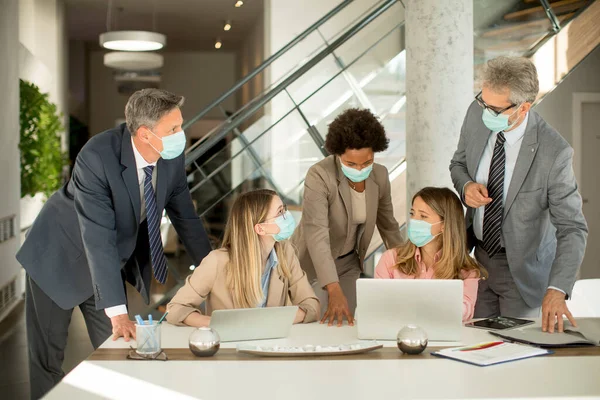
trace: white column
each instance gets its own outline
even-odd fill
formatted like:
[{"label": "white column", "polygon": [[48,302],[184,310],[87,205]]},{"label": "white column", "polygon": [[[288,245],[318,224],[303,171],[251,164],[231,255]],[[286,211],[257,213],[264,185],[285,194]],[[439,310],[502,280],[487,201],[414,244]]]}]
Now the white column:
[{"label": "white column", "polygon": [[448,167],[457,145],[461,127],[466,111],[474,96],[473,62],[473,0],[404,0],[406,20],[407,76],[407,118],[406,122],[407,142],[407,187],[408,205],[416,192],[425,186],[444,186],[453,188]]},{"label": "white column", "polygon": [[[12,216],[16,216],[14,230],[15,236],[0,243],[0,290],[19,276],[20,267],[15,258],[20,239],[18,218],[19,214],[20,185],[19,130],[19,76],[18,61],[19,57],[18,0],[0,0],[0,49],[2,49],[2,60],[0,64],[0,93],[2,93],[2,105],[0,109],[0,120],[2,124],[0,131],[0,188],[0,220]],[[0,314],[0,319],[5,315]],[[16,285],[18,291],[20,285]]]}]

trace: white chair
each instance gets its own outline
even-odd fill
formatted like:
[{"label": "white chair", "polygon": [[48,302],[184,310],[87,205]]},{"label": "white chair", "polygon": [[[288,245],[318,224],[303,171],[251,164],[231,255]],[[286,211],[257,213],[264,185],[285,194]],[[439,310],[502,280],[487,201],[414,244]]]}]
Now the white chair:
[{"label": "white chair", "polygon": [[574,317],[600,317],[600,279],[585,279],[576,281],[573,290],[571,298],[567,302],[567,306]]}]

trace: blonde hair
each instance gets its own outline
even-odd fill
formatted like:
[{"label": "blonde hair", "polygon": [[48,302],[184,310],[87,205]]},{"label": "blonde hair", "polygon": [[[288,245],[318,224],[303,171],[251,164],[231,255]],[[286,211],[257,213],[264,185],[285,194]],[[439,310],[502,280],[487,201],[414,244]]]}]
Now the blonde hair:
[{"label": "blonde hair", "polygon": [[[264,189],[260,189],[241,194],[235,201],[230,212],[226,227],[222,246],[229,252],[229,262],[226,268],[227,283],[233,297],[234,305],[238,308],[254,308],[262,301],[264,295],[261,285],[261,277],[263,268],[261,253],[261,244],[259,236],[254,230],[254,226],[265,221],[273,198],[277,196],[275,191]],[[278,260],[278,271],[280,275],[290,278],[290,274],[287,262],[289,247],[283,242],[277,242],[274,247]]]},{"label": "blonde hair", "polygon": [[[440,260],[436,263],[434,275],[436,279],[463,279],[462,272],[476,271],[478,277],[487,277],[487,273],[484,268],[475,261],[468,253],[465,221],[461,202],[454,192],[447,188],[426,187],[413,196],[412,203],[418,196],[440,217],[444,224],[443,232],[435,240],[442,240],[442,251]],[[408,276],[416,276],[420,270],[414,257],[418,246],[409,241],[397,248],[397,262],[395,267]]]}]

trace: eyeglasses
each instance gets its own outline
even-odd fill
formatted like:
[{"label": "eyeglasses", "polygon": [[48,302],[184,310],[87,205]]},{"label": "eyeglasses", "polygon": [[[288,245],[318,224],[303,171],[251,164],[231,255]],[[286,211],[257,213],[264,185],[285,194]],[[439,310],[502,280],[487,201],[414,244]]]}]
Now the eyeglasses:
[{"label": "eyeglasses", "polygon": [[281,216],[283,216],[284,221],[286,218],[287,220],[286,212],[287,214],[288,209],[286,204],[283,204],[280,211],[278,213],[275,217],[265,219],[263,223],[265,223],[268,221],[274,220],[275,219]]},{"label": "eyeglasses", "polygon": [[518,105],[513,103],[507,107],[500,110],[497,110],[491,106],[488,105],[483,101],[482,96],[482,91],[480,91],[475,97],[475,99],[481,107],[489,111],[495,117],[516,106]]}]

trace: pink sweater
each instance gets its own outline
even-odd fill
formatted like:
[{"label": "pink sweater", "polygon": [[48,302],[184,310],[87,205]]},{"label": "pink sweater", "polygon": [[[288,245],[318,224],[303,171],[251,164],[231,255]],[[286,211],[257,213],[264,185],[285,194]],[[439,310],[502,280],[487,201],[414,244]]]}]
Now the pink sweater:
[{"label": "pink sweater", "polygon": [[[382,256],[375,269],[375,278],[380,279],[434,279],[434,268],[427,268],[421,257],[420,249],[416,248],[415,259],[420,268],[420,272],[418,276],[411,276],[403,273],[394,267],[397,261],[397,253],[395,249],[388,250]],[[476,272],[472,271],[468,274],[464,270],[463,277],[464,286],[463,291],[463,321],[469,320],[473,318],[474,309],[477,296],[479,278],[476,277]],[[434,261],[438,261],[441,255],[441,251],[435,255]]]}]

